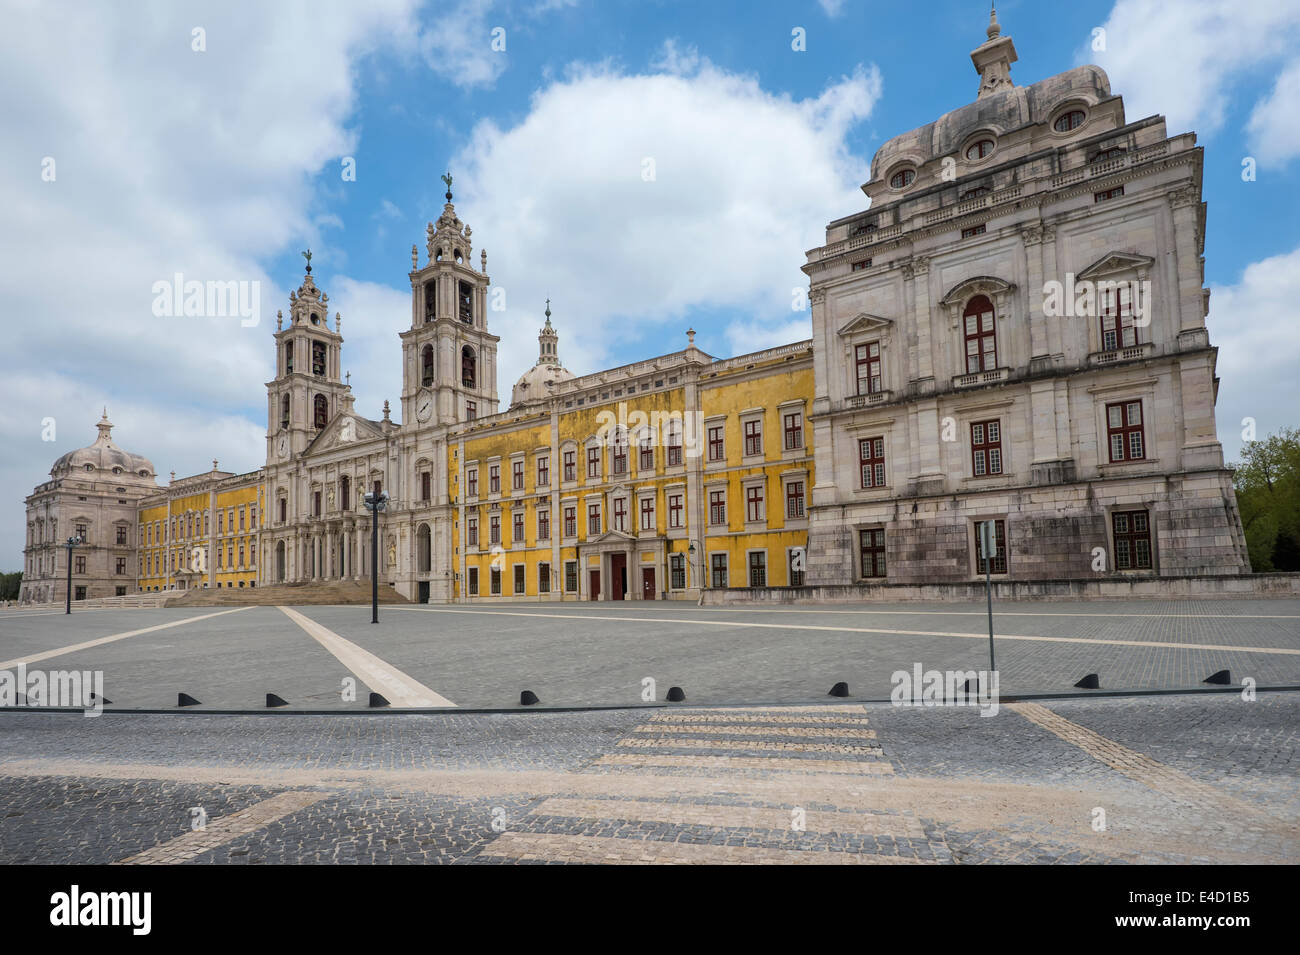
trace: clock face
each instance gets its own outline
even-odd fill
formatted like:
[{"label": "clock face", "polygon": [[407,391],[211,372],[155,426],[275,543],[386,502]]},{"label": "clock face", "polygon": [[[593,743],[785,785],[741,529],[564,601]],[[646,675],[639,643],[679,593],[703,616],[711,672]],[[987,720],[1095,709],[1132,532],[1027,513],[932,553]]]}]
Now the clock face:
[{"label": "clock face", "polygon": [[277,450],[280,457],[284,457],[287,456],[289,445],[288,437],[286,435],[282,435],[279,439],[277,445]]},{"label": "clock face", "polygon": [[423,393],[417,397],[416,408],[416,416],[419,421],[424,422],[430,418],[433,408],[432,398],[428,393]]}]

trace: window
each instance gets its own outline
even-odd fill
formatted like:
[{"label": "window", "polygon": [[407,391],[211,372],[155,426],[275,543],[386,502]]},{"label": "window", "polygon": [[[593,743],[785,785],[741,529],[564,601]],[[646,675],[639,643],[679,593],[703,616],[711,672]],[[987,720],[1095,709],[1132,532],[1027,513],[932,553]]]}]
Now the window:
[{"label": "window", "polygon": [[802,415],[798,412],[784,414],[784,450],[795,450],[803,448],[802,427]]},{"label": "window", "polygon": [[489,466],[489,493],[496,494],[500,492],[500,466],[495,464]]},{"label": "window", "polygon": [[476,387],[476,357],[473,349],[468,344],[462,348],[461,356],[462,362],[462,383],[464,387],[471,388]]},{"label": "window", "polygon": [[674,554],[669,557],[670,571],[670,588],[676,590],[681,590],[686,588],[686,562],[684,556],[680,554]]},{"label": "window", "polygon": [[[245,562],[245,546],[241,543],[238,549],[238,554],[239,562],[238,566],[243,567]],[[427,566],[421,569],[427,569]]]},{"label": "window", "polygon": [[285,370],[286,374],[291,374],[294,370],[294,344],[291,340],[285,343]]},{"label": "window", "polygon": [[682,422],[677,419],[670,419],[667,426],[667,455],[666,466],[670,467],[682,465]]},{"label": "window", "polygon": [[564,526],[563,531],[565,537],[570,538],[576,537],[576,507],[570,506],[564,508],[563,513]]},{"label": "window", "polygon": [[613,501],[613,529],[621,531],[626,531],[627,504],[627,499],[619,497]]},{"label": "window", "polygon": [[1108,190],[1104,190],[1094,194],[1094,203],[1102,202],[1111,199],[1124,196],[1124,186],[1120,185]]},{"label": "window", "polygon": [[524,541],[524,517],[523,512],[516,512],[513,514],[512,527],[512,543],[519,543]]},{"label": "window", "polygon": [[588,506],[588,533],[590,536],[599,535],[601,529],[600,508],[600,504],[592,504]]},{"label": "window", "polygon": [[1053,124],[1054,130],[1058,132],[1068,132],[1077,128],[1083,124],[1086,118],[1084,111],[1076,109],[1064,113],[1057,118]]},{"label": "window", "polygon": [[126,545],[127,541],[127,528],[123,526],[118,526],[116,529],[116,545]]},{"label": "window", "polygon": [[640,440],[640,449],[638,469],[642,472],[653,472],[654,468],[654,452],[652,438],[649,436],[643,436]]},{"label": "window", "polygon": [[883,437],[863,439],[859,441],[861,476],[861,485],[864,488],[881,487],[885,486],[885,467]]},{"label": "window", "polygon": [[1119,570],[1152,569],[1152,557],[1148,511],[1136,511],[1116,512],[1112,514],[1112,521],[1115,551],[1115,568]]},{"label": "window", "polygon": [[[989,569],[990,574],[1007,574],[1007,560],[1005,530],[1005,520],[993,520],[996,552]],[[981,527],[985,522],[976,521],[973,525],[976,537],[976,572],[982,575],[985,571],[985,557],[982,546]]]},{"label": "window", "polygon": [[995,317],[992,303],[986,296],[978,295],[971,299],[963,313],[966,362],[966,373],[992,370],[997,367]]},{"label": "window", "polygon": [[1141,400],[1106,405],[1109,448],[1109,461],[1116,462],[1145,459],[1145,448]]},{"label": "window", "polygon": [[490,595],[501,595],[501,573],[500,569],[495,567],[490,569]]},{"label": "window", "polygon": [[536,482],[539,487],[549,486],[549,458],[545,456],[537,458],[537,475]]},{"label": "window", "polygon": [[564,586],[565,592],[572,593],[576,592],[578,588],[578,565],[577,561],[570,560],[565,562],[565,581]]},{"label": "window", "polygon": [[973,472],[975,477],[1002,474],[1002,453],[1000,437],[1000,420],[995,419],[986,421],[971,423],[971,437]]},{"label": "window", "polygon": [[[350,510],[350,478],[345,475],[340,479],[340,493],[342,510],[346,511]],[[256,509],[254,506],[251,510],[250,522],[254,525],[256,524]]]},{"label": "window", "polygon": [[471,596],[479,596],[479,571],[477,567],[471,567],[467,569],[468,577],[468,589]]},{"label": "window", "polygon": [[524,490],[524,462],[520,460],[512,462],[512,490]]},{"label": "window", "polygon": [[576,451],[565,451],[563,454],[563,480],[567,482],[571,482],[576,480]]},{"label": "window", "polygon": [[287,499],[282,496],[279,500],[279,522],[284,523],[287,519]]},{"label": "window", "polygon": [[515,595],[523,595],[525,592],[525,566],[522,564],[515,564],[513,568],[513,591]]},{"label": "window", "polygon": [[788,556],[788,574],[789,586],[798,587],[804,586],[805,578],[805,571],[803,570],[805,550],[797,547],[789,549]]},{"label": "window", "polygon": [[725,458],[724,425],[716,425],[708,428],[708,455],[710,461],[721,461]]},{"label": "window", "polygon": [[883,529],[866,529],[859,532],[859,537],[861,564],[861,576],[865,578],[882,578],[886,576],[885,533]]},{"label": "window", "polygon": [[898,189],[904,188],[910,185],[914,182],[916,175],[915,170],[909,168],[901,170],[893,174],[890,179],[890,184],[891,188]]},{"label": "window", "polygon": [[959,196],[959,201],[963,201],[976,198],[988,194],[993,190],[986,186],[978,186],[962,192]]},{"label": "window", "polygon": [[[468,325],[473,323],[472,295],[473,291],[471,283],[461,281],[457,283],[458,295],[458,312],[460,320]],[[456,261],[460,261],[460,257],[458,252]]]},{"label": "window", "polygon": [[643,531],[652,531],[655,529],[654,498],[647,497],[640,500],[640,529]]},{"label": "window", "polygon": [[550,522],[548,510],[539,510],[537,513],[537,536],[538,540],[550,540]]},{"label": "window", "polygon": [[1126,148],[1119,146],[1116,146],[1108,148],[1102,149],[1090,156],[1087,161],[1090,164],[1101,162],[1120,157],[1126,153]]},{"label": "window", "polygon": [[[313,492],[313,510],[314,516],[320,517],[322,513],[321,501],[322,497],[321,492],[318,490]],[[219,516],[219,533],[220,531],[220,514]]]},{"label": "window", "polygon": [[550,564],[544,562],[538,564],[537,572],[538,576],[538,593],[543,595],[551,592],[551,579]]},{"label": "window", "polygon": [[477,468],[467,469],[466,476],[467,497],[476,497],[478,493],[478,475]]},{"label": "window", "polygon": [[500,515],[492,515],[490,518],[490,536],[489,543],[493,545],[500,544],[501,540]]},{"label": "window", "polygon": [[115,573],[118,575],[126,575],[126,566],[127,562],[125,557],[117,557],[115,561]]},{"label": "window", "polygon": [[314,399],[314,407],[313,422],[316,429],[322,429],[328,424],[328,399],[323,395],[316,395]]},{"label": "window", "polygon": [[599,480],[600,476],[601,460],[601,453],[599,447],[589,447],[587,450],[587,479],[592,479]]},{"label": "window", "polygon": [[421,500],[427,502],[431,500],[431,473],[426,471],[420,473],[420,478]]},{"label": "window", "polygon": [[431,344],[427,344],[423,347],[421,355],[422,377],[422,384],[426,386],[432,385],[434,381],[434,351]]},{"label": "window", "polygon": [[764,520],[764,490],[762,486],[756,485],[746,487],[746,520],[752,523]]},{"label": "window", "polygon": [[872,266],[872,258],[866,258],[851,262],[851,272],[862,271]]},{"label": "window", "polygon": [[872,394],[881,391],[881,370],[880,347],[878,341],[855,346],[857,385],[857,394],[861,395]]},{"label": "window", "polygon": [[478,530],[478,522],[477,518],[469,518],[467,521],[467,546],[472,547],[477,547],[479,543]]},{"label": "window", "polygon": [[715,525],[725,525],[726,521],[726,494],[725,490],[716,490],[709,493],[710,507],[710,524]]},{"label": "window", "polygon": [[980,235],[986,232],[986,224],[979,224],[974,226],[962,229],[961,236],[964,239]]},{"label": "window", "polygon": [[1127,348],[1138,344],[1138,333],[1132,312],[1131,289],[1129,283],[1121,283],[1118,288],[1101,288],[1101,317],[1101,346],[1103,351],[1110,351],[1122,347]]},{"label": "window", "polygon": [[[77,523],[74,527],[76,537],[80,539],[83,543],[88,542],[87,525],[83,523]],[[173,520],[173,525],[176,523]]]},{"label": "window", "polygon": [[477,416],[477,406],[475,401],[466,401],[466,420],[476,420]]},{"label": "window", "polygon": [[326,374],[326,347],[324,343],[313,341],[311,346],[312,356],[312,371],[314,375],[323,376]]},{"label": "window", "polygon": [[762,551],[755,551],[748,554],[749,572],[749,587],[763,587],[767,586],[766,569],[766,554]]},{"label": "window", "polygon": [[751,420],[744,423],[744,452],[746,456],[761,455],[763,451],[762,434],[762,420]]},{"label": "window", "polygon": [[965,159],[973,161],[980,160],[991,154],[994,148],[994,142],[990,139],[984,139],[969,145],[965,151]]},{"label": "window", "polygon": [[611,473],[619,475],[627,473],[628,469],[628,448],[626,435],[619,433],[614,436],[612,447]]},{"label": "window", "polygon": [[683,525],[683,497],[680,493],[668,496],[668,513],[669,517],[668,524],[669,528],[681,528]]},{"label": "window", "polygon": [[710,557],[711,579],[711,585],[716,588],[724,588],[728,586],[727,557],[726,553],[712,553]]},{"label": "window", "polygon": [[290,395],[286,393],[281,398],[281,429],[287,429],[290,424]]},{"label": "window", "polygon": [[804,492],[804,481],[791,481],[786,484],[787,512],[785,516],[789,519],[802,519],[805,515]]}]

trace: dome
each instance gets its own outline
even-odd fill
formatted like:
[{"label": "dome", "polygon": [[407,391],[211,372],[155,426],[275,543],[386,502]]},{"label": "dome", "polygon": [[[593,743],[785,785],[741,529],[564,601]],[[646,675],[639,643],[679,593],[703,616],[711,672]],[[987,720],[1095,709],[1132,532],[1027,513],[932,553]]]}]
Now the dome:
[{"label": "dome", "polygon": [[512,391],[511,408],[546,400],[550,397],[556,384],[574,379],[575,375],[563,367],[558,357],[558,335],[551,323],[551,312],[548,298],[545,313],[545,324],[539,332],[539,356],[533,367],[527,370],[516,382]]},{"label": "dome", "polygon": [[142,479],[147,479],[152,485],[155,472],[153,464],[145,457],[127,452],[116,445],[111,438],[112,423],[108,420],[106,410],[97,425],[99,434],[93,445],[66,453],[56,460],[50,472],[53,477],[61,476],[70,471],[106,472],[124,479],[135,478],[137,483]]}]

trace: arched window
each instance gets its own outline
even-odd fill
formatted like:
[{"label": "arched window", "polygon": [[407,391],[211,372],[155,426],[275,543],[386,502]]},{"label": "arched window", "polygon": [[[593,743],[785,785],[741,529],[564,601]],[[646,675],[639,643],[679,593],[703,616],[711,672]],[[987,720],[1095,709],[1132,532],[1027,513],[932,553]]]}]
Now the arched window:
[{"label": "arched window", "polygon": [[285,373],[290,375],[294,370],[294,342],[291,340],[285,342],[284,351]]},{"label": "arched window", "polygon": [[472,388],[476,387],[476,356],[471,346],[465,345],[462,350],[462,383],[464,387]]},{"label": "arched window", "polygon": [[993,370],[997,368],[995,319],[993,304],[985,295],[977,295],[969,301],[963,313],[964,335],[967,373]]},{"label": "arched window", "polygon": [[473,324],[473,308],[472,303],[473,287],[467,282],[461,281],[457,283],[458,295],[458,316],[461,321],[467,324]]},{"label": "arched window", "polygon": [[422,384],[426,386],[431,385],[434,380],[434,351],[431,344],[427,344],[423,347],[421,355],[422,375]]},{"label": "arched window", "polygon": [[897,189],[904,188],[912,184],[915,179],[916,174],[914,169],[908,168],[899,171],[893,174],[890,179],[890,187]]},{"label": "arched window", "polygon": [[287,393],[281,397],[281,429],[287,429],[290,424],[290,395]]},{"label": "arched window", "polygon": [[325,395],[316,395],[314,399],[314,416],[313,414],[314,427],[319,430],[324,428],[328,422],[328,401]]},{"label": "arched window", "polygon": [[1054,121],[1053,126],[1054,130],[1060,132],[1069,132],[1083,125],[1086,118],[1085,111],[1078,109],[1074,109],[1066,112],[1061,115]]},{"label": "arched window", "polygon": [[421,524],[417,534],[418,568],[420,573],[428,573],[431,569],[431,538],[430,529],[427,524]]}]

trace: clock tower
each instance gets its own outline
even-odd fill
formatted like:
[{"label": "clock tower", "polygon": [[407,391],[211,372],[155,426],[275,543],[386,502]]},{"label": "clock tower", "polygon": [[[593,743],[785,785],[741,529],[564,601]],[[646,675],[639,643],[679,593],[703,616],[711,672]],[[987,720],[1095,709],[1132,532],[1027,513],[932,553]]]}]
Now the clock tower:
[{"label": "clock tower", "polygon": [[401,334],[403,354],[402,424],[418,427],[450,424],[497,413],[496,351],[499,338],[488,331],[486,253],[481,251],[478,271],[471,265],[472,229],[458,218],[452,202],[451,175],[445,175],[446,203],[439,219],[427,227],[427,261],[421,268],[417,246],[411,249],[412,326]]}]

